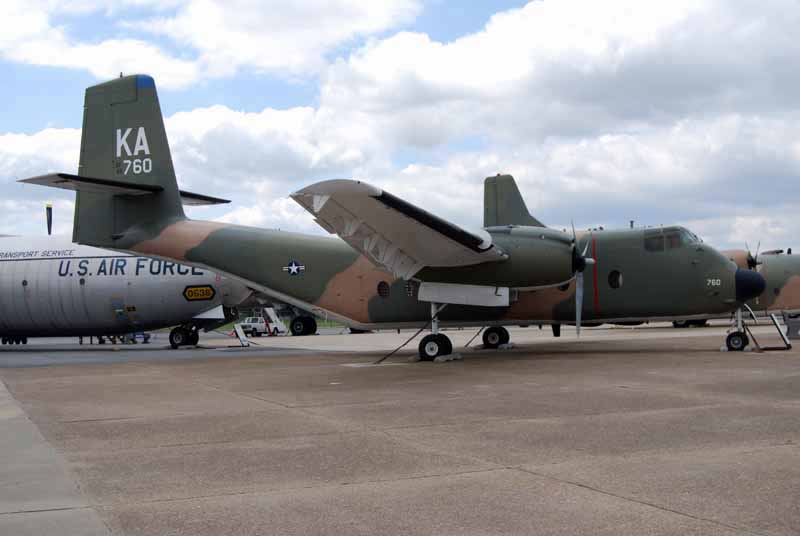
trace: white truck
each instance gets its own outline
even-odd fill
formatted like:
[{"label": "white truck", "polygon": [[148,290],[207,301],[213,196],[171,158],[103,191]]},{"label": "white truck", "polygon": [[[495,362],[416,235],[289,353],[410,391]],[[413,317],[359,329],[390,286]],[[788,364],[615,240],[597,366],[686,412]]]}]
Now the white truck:
[{"label": "white truck", "polygon": [[269,318],[259,317],[247,317],[239,324],[246,335],[258,337],[265,335],[271,335],[275,336],[286,333],[286,328],[282,321],[275,314],[273,308],[268,308],[266,311]]}]

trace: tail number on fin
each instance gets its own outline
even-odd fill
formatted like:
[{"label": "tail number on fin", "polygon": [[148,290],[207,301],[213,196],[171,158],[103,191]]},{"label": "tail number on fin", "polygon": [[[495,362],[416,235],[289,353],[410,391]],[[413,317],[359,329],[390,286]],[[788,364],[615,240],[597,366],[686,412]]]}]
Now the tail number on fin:
[{"label": "tail number on fin", "polygon": [[141,159],[125,160],[122,161],[125,167],[122,173],[126,175],[131,171],[135,174],[150,173],[152,170],[152,162],[150,158]]},{"label": "tail number on fin", "polygon": [[[117,158],[128,157],[137,157],[141,154],[148,157],[150,153],[146,132],[144,127],[138,127],[136,130],[136,135],[132,150],[129,141],[129,137],[132,133],[134,129],[129,127],[125,129],[116,129],[116,154]],[[134,174],[151,173],[152,169],[152,160],[149,158],[130,158],[122,160],[123,169],[122,174],[127,175],[131,172]]]}]

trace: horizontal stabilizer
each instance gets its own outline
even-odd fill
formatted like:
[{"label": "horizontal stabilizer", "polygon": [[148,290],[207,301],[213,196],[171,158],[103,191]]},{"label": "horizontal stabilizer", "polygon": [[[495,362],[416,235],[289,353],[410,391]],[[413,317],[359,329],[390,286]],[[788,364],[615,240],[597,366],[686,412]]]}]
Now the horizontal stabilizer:
[{"label": "horizontal stabilizer", "polygon": [[132,183],[108,179],[94,178],[62,173],[39,176],[21,180],[19,182],[46,186],[75,191],[94,193],[103,193],[115,195],[145,195],[163,191],[163,187],[155,185]]},{"label": "horizontal stabilizer", "polygon": [[408,279],[425,267],[455,267],[472,265],[507,259],[506,255],[492,244],[491,236],[484,232],[473,233],[413,205],[389,193],[361,181],[349,180],[332,180],[313,184],[290,196],[313,215],[318,223],[329,232],[336,234],[378,266],[391,272],[398,277]]},{"label": "horizontal stabilizer", "polygon": [[182,190],[179,190],[180,196],[183,205],[194,206],[203,206],[225,204],[230,203],[230,200],[195,193]]},{"label": "horizontal stabilizer", "polygon": [[[162,186],[88,177],[81,176],[64,173],[58,173],[39,176],[18,181],[20,182],[34,184],[81,192],[117,195],[146,195],[160,192],[164,190]],[[230,200],[223,199],[181,190],[180,197],[183,205],[197,206],[214,205],[230,203]]]}]

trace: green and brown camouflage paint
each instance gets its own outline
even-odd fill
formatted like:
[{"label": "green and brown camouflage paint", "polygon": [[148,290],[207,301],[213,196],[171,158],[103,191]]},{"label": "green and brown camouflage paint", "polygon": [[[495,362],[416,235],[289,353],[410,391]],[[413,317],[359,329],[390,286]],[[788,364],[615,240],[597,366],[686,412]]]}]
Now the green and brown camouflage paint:
[{"label": "green and brown camouflage paint", "polygon": [[[78,192],[74,231],[75,242],[166,258],[211,269],[234,278],[277,299],[342,320],[357,327],[424,325],[429,320],[430,306],[415,298],[418,280],[517,287],[510,307],[449,306],[439,315],[443,323],[466,325],[569,322],[575,318],[574,282],[560,288],[535,288],[526,272],[533,266],[563,270],[566,259],[563,247],[546,254],[531,255],[529,245],[543,233],[558,233],[569,242],[570,236],[544,227],[527,213],[521,200],[510,199],[499,190],[510,188],[509,181],[494,178],[495,193],[485,214],[494,243],[510,255],[506,261],[455,269],[424,268],[415,277],[416,281],[406,282],[378,268],[340,239],[187,219],[182,208],[154,82],[150,77],[138,75],[116,79],[87,89],[79,173],[84,176],[163,187],[163,191],[136,196]],[[656,252],[644,250],[645,235],[654,230],[625,230],[584,233],[578,242],[580,250],[589,241],[589,252],[598,262],[586,269],[583,317],[586,322],[660,318],[725,312],[734,308],[734,264],[708,245],[696,244]],[[608,277],[615,271],[621,273],[623,284],[614,289]],[[296,273],[286,270],[291,262],[305,267]],[[385,282],[390,291],[379,293],[378,286]],[[511,197],[520,195],[514,184]]]}]

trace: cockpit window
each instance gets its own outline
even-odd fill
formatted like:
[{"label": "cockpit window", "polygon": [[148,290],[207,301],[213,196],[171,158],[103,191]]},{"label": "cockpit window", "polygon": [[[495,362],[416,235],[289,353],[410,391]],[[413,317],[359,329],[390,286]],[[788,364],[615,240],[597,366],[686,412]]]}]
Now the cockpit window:
[{"label": "cockpit window", "polygon": [[700,242],[698,237],[686,229],[681,227],[668,227],[670,228],[646,230],[644,234],[644,247],[646,251],[657,252],[667,249],[675,249]]},{"label": "cockpit window", "polygon": [[644,247],[646,251],[657,252],[664,251],[664,236],[659,232],[658,234],[654,234],[650,236],[645,235],[644,242]]}]

